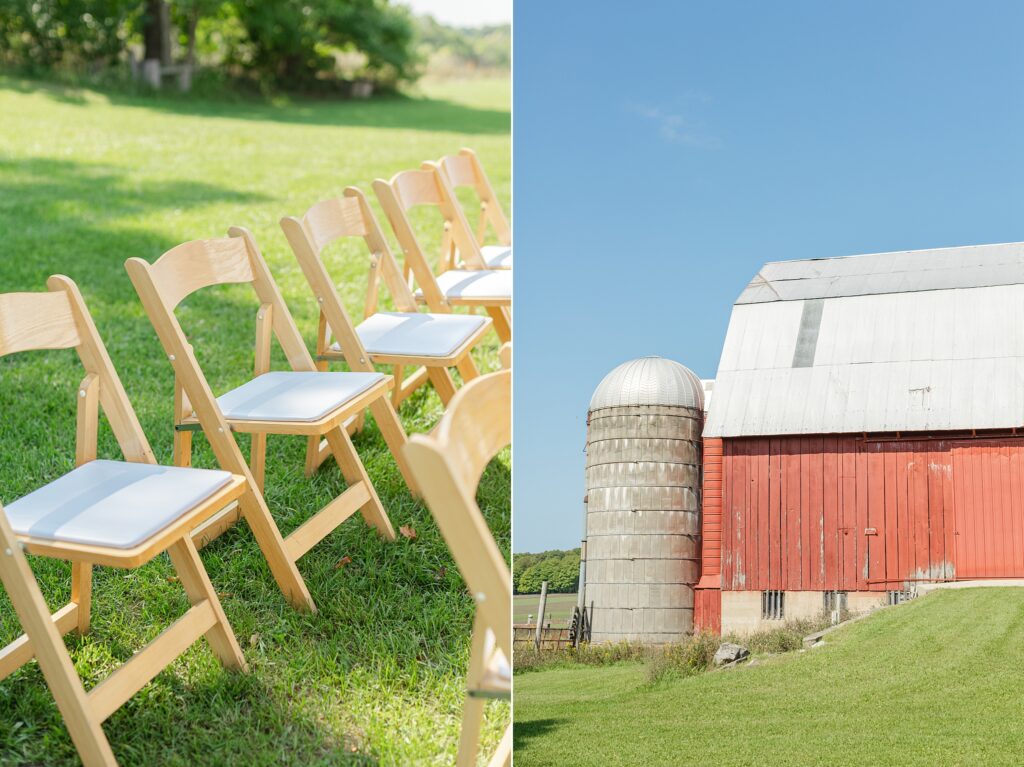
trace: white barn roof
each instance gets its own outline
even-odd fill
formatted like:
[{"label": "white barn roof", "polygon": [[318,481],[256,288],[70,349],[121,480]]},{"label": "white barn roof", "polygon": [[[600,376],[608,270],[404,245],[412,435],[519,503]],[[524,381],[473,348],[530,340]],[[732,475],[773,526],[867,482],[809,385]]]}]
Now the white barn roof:
[{"label": "white barn roof", "polygon": [[733,309],[704,432],[709,437],[1008,428],[1024,425],[1024,242],[766,264],[741,295]]}]

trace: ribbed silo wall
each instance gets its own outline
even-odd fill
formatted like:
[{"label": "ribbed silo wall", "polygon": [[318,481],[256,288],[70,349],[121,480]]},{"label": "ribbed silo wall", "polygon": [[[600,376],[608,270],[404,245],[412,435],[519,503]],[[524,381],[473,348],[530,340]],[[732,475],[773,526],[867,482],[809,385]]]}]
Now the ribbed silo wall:
[{"label": "ribbed silo wall", "polygon": [[588,418],[586,473],[587,509],[586,521],[587,543],[586,602],[594,605],[591,636],[593,642],[635,641],[654,644],[682,641],[693,631],[693,586],[699,578],[699,531],[702,412],[691,408],[643,405],[600,408],[590,411]]}]

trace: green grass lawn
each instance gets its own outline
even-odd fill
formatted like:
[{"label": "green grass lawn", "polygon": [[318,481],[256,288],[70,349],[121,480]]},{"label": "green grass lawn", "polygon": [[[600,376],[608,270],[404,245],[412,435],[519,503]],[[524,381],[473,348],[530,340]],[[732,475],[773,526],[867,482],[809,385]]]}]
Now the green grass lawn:
[{"label": "green grass lawn", "polygon": [[517,767],[556,765],[1019,765],[1021,760],[1020,723],[1024,714],[1024,669],[1018,661],[1024,652],[1024,589],[973,589],[941,592],[859,621],[830,635],[824,647],[765,659],[760,666],[666,681],[649,687],[642,664],[546,671],[517,675],[515,683],[515,743]]},{"label": "green grass lawn", "polygon": [[[546,614],[553,626],[563,626],[569,618],[577,601],[577,594],[548,594],[545,609]],[[525,623],[530,615],[536,617],[538,613],[540,596],[538,593],[531,595],[514,595],[513,600],[513,619],[515,623]]]},{"label": "green grass lawn", "polygon": [[[414,97],[353,102],[233,103],[102,94],[0,76],[0,292],[42,290],[50,273],[65,273],[77,281],[160,461],[171,462],[173,374],[122,266],[129,256],[152,260],[181,241],[223,235],[231,224],[251,227],[311,348],[316,324],[316,304],[276,222],[354,184],[371,193],[370,182],[465,146],[476,148],[506,206],[510,187],[510,83],[490,81],[422,85]],[[244,764],[248,765],[433,764],[455,758],[473,604],[428,511],[411,498],[372,419],[355,440],[395,527],[411,524],[417,536],[384,543],[355,516],[298,563],[320,611],[303,616],[287,607],[246,525],[240,524],[201,552],[252,670],[248,675],[225,673],[204,643],[194,647],[110,718],[104,728],[122,765]],[[8,502],[73,468],[75,391],[83,373],[72,352],[18,354],[0,361],[0,499]],[[165,555],[133,572],[100,569],[95,580],[93,632],[66,640],[88,689],[182,613],[188,604]],[[178,313],[217,394],[251,377],[256,306],[252,292],[236,286],[207,290],[187,299]],[[39,671],[33,662],[0,684],[0,764],[77,764],[78,759]],[[266,499],[285,535],[345,486],[331,461],[310,482],[303,477],[304,441],[300,438],[270,438]],[[480,489],[480,503],[506,557],[510,540],[510,469],[507,451],[488,468]],[[328,261],[352,316],[361,316],[369,260],[360,243],[332,251]],[[401,415],[409,432],[426,431],[438,420],[442,406],[431,389],[423,389],[403,405]],[[54,608],[68,601],[70,566],[32,559],[45,594]],[[484,746],[495,745],[509,718],[507,703],[489,708]],[[5,596],[0,601],[0,642],[21,633]],[[100,456],[121,457],[108,428],[101,431]],[[214,466],[206,441],[196,438],[195,465]],[[497,368],[496,340],[477,359],[483,369]],[[275,346],[275,368],[285,363]]]}]

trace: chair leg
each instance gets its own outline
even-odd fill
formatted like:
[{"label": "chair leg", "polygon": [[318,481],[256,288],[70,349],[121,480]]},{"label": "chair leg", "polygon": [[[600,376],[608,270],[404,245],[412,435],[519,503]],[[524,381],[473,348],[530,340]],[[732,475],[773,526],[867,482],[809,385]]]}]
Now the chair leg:
[{"label": "chair leg", "polygon": [[407,441],[407,435],[395,409],[386,397],[379,397],[369,404],[369,408],[394,459],[412,495],[418,498],[421,494],[404,452],[404,448]]},{"label": "chair leg", "polygon": [[510,767],[511,763],[512,751],[513,727],[510,723],[505,732],[503,737],[488,763],[488,767]]},{"label": "chair leg", "polygon": [[479,739],[486,699],[471,696],[468,691],[475,687],[484,670],[486,661],[486,626],[478,612],[474,622],[470,657],[466,677],[467,696],[464,707],[463,720],[456,763],[457,767],[475,767],[479,745]]},{"label": "chair leg", "polygon": [[264,485],[267,443],[267,433],[251,433],[250,452],[250,469],[257,486],[261,493],[264,491]]},{"label": "chair leg", "polygon": [[442,402],[446,407],[456,392],[455,384],[447,368],[441,367],[428,367],[428,375]]},{"label": "chair leg", "polygon": [[[359,511],[368,525],[375,528],[382,537],[389,540],[395,540],[395,532],[366,470],[345,428],[338,427],[327,432],[326,436],[332,452],[346,482],[351,486],[362,481],[366,485],[370,498]],[[388,402],[383,397],[378,402]]]},{"label": "chair leg", "polygon": [[316,612],[316,606],[294,561],[287,555],[283,538],[271,515],[263,499],[253,491],[239,498],[242,513],[250,527],[277,584],[289,603],[298,610]]},{"label": "chair leg", "polygon": [[173,447],[173,462],[175,466],[183,467],[187,467],[191,466],[192,431],[174,430]]},{"label": "chair leg", "polygon": [[486,308],[493,321],[493,327],[498,336],[500,343],[503,344],[512,340],[511,317],[506,307],[496,306],[490,306]]},{"label": "chair leg", "polygon": [[456,366],[463,380],[463,384],[467,383],[480,375],[480,372],[473,359],[471,354],[467,353],[457,364]]},{"label": "chair leg", "polygon": [[0,511],[0,578],[26,634],[32,643],[38,663],[83,763],[87,767],[116,767],[116,760],[98,719],[92,714],[86,694],[32,572],[18,544],[6,517]]},{"label": "chair leg", "polygon": [[208,600],[218,621],[204,634],[212,649],[226,668],[248,671],[246,662],[214,589],[197,551],[189,536],[185,536],[170,547],[168,553],[192,605]]},{"label": "chair leg", "polygon": [[78,606],[76,631],[82,636],[89,631],[91,614],[92,577],[92,564],[84,562],[72,562],[72,578],[71,601]]},{"label": "chair leg", "polygon": [[483,718],[483,714],[486,701],[481,698],[467,696],[463,712],[463,719],[456,761],[456,767],[475,767],[479,748],[479,739]]}]

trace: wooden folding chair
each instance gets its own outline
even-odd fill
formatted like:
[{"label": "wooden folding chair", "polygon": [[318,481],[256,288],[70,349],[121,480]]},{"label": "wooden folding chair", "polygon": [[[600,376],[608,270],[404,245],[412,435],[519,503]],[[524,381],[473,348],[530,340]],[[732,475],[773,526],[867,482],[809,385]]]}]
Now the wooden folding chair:
[{"label": "wooden folding chair", "polygon": [[[75,283],[65,276],[52,276],[47,283],[50,292],[0,294],[0,356],[30,350],[75,348],[86,372],[77,394],[76,469],[0,509],[0,577],[25,633],[0,651],[0,680],[35,657],[85,766],[117,764],[101,725],[131,697],[203,636],[226,668],[247,670],[243,655],[190,536],[192,529],[235,501],[245,490],[245,478],[223,471],[159,466]],[[86,633],[90,625],[93,565],[132,569],[138,567],[166,550],[192,605],[188,611],[105,680],[86,693],[61,636],[72,631]],[[23,552],[69,561],[72,567],[71,601],[52,615]],[[97,435],[101,406],[124,455],[124,461],[97,460]]]},{"label": "wooden folding chair", "polygon": [[[489,268],[512,269],[511,228],[488,177],[473,149],[464,148],[457,154],[444,156],[438,162],[453,190],[461,188],[473,188],[479,202],[479,217],[475,237],[484,260]],[[498,245],[485,245],[488,228],[493,229]],[[449,261],[456,261],[454,242],[450,242]],[[429,170],[429,163],[424,163],[422,167]]]},{"label": "wooden folding chair", "polygon": [[[317,340],[317,361],[326,369],[327,362],[345,360],[352,370],[372,372],[375,364],[392,365],[396,381],[391,401],[396,406],[429,379],[446,405],[456,391],[448,368],[457,367],[466,381],[476,378],[478,371],[470,354],[492,323],[488,318],[471,315],[418,312],[414,296],[402,276],[391,250],[363,193],[355,187],[345,188],[343,197],[320,202],[309,209],[301,219],[286,217],[281,220],[281,226],[320,306],[320,317]],[[357,327],[353,325],[321,257],[324,247],[344,237],[362,237],[370,254],[369,275],[363,322]],[[378,300],[382,282],[398,311],[378,312]],[[403,374],[407,367],[417,368],[408,378]]]},{"label": "wooden folding chair", "polygon": [[[511,441],[511,371],[505,370],[478,378],[459,391],[435,430],[429,435],[413,435],[405,449],[426,501],[477,604],[467,682],[467,695],[457,760],[459,767],[475,765],[484,705],[488,698],[509,698],[511,690],[511,574],[475,500],[479,480],[489,461]],[[509,764],[511,748],[511,723],[489,764],[494,765]]]},{"label": "wooden folding chair", "polygon": [[[405,275],[412,276],[420,289],[415,293],[416,301],[425,303],[433,313],[449,312],[452,306],[483,307],[492,318],[497,335],[503,344],[511,339],[512,270],[492,269],[486,264],[463,211],[444,175],[436,163],[427,163],[428,168],[400,172],[387,181],[378,178],[373,185],[377,197],[403,250]],[[438,206],[444,221],[444,229],[438,275],[434,274],[407,215],[407,210],[420,205]],[[454,269],[448,256],[452,242],[463,263]]]},{"label": "wooden folding chair", "polygon": [[[171,249],[151,265],[138,257],[126,261],[127,270],[175,372],[175,464],[189,466],[191,459],[191,431],[203,430],[221,467],[246,477],[246,491],[240,499],[240,510],[213,518],[193,536],[203,546],[233,524],[242,515],[248,521],[282,591],[296,608],[316,609],[296,565],[297,560],[356,511],[385,538],[394,539],[394,529],[343,424],[369,406],[412,490],[416,490],[401,450],[406,435],[388,398],[393,378],[376,372],[318,372],[250,231],[234,227],[226,238],[191,241]],[[174,312],[181,300],[203,287],[228,283],[250,283],[261,303],[256,313],[255,378],[218,398],[214,396]],[[347,489],[284,539],[271,516],[262,494],[267,434],[290,434],[325,438],[347,484]],[[271,337],[277,337],[292,370],[270,372]],[[250,465],[246,464],[230,431],[251,434]]]}]

